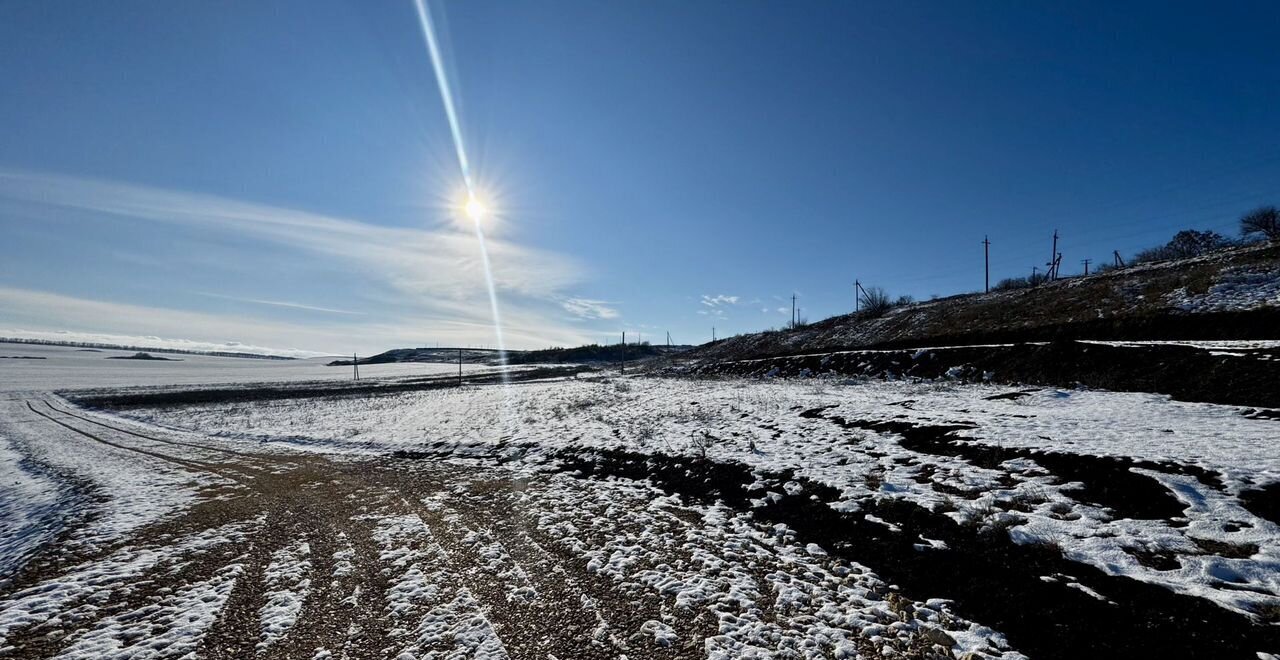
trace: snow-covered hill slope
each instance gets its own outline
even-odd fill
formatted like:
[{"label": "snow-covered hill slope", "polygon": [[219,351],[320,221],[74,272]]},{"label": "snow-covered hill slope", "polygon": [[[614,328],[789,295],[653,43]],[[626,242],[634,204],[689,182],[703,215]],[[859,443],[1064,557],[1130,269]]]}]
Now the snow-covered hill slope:
[{"label": "snow-covered hill slope", "polygon": [[1264,244],[1222,251],[1196,258],[1140,265],[1084,277],[1065,279],[1028,289],[956,296],[898,307],[878,318],[855,314],[834,317],[801,328],[740,335],[700,347],[687,354],[686,358],[739,359],[876,346],[918,346],[1049,340],[1057,338],[1109,340],[1242,339],[1280,339],[1280,244]]}]

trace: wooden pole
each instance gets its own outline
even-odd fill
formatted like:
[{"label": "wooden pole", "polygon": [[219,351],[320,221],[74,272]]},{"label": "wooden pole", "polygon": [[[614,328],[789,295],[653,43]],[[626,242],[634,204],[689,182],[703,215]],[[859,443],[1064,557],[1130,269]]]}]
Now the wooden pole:
[{"label": "wooden pole", "polygon": [[458,384],[460,388],[463,383],[463,349],[459,347],[458,352]]},{"label": "wooden pole", "polygon": [[984,247],[984,270],[985,274],[984,283],[984,292],[989,293],[990,289],[989,278],[989,250],[990,242],[988,237],[984,235],[984,239],[983,243]]},{"label": "wooden pole", "polygon": [[626,339],[626,335],[625,331],[622,332],[621,355],[621,366],[620,373],[625,374],[625,357]]},{"label": "wooden pole", "polygon": [[1089,266],[1092,260],[1090,259],[1083,259],[1082,262],[1084,266],[1084,275],[1087,276],[1089,275]]},{"label": "wooden pole", "polygon": [[358,361],[357,354],[353,352],[353,380],[357,381],[359,380]]},{"label": "wooden pole", "polygon": [[1058,260],[1057,242],[1059,238],[1058,231],[1055,229],[1053,236],[1053,246],[1051,254],[1051,259],[1048,265],[1050,269],[1047,275],[1047,279],[1057,279],[1057,275],[1056,264]]}]

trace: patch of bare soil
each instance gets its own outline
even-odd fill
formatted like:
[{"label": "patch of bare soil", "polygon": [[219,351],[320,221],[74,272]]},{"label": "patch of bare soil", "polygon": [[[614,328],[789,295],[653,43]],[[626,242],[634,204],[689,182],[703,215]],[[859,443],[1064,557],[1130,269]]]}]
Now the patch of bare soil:
[{"label": "patch of bare soil", "polygon": [[[1036,658],[1253,658],[1258,648],[1280,648],[1280,627],[1258,624],[1203,600],[1128,578],[1108,575],[1096,568],[1068,560],[1053,546],[1015,544],[1001,531],[961,525],[945,515],[903,500],[865,501],[858,513],[840,513],[826,504],[839,498],[835,490],[784,474],[762,475],[745,466],[698,459],[607,450],[565,455],[565,468],[591,478],[649,479],[664,490],[697,500],[722,501],[741,510],[750,510],[764,522],[785,524],[795,530],[802,542],[814,542],[838,556],[866,565],[886,580],[898,584],[908,598],[940,597],[955,600],[958,615],[985,623],[1005,633],[1014,647]],[[1153,480],[1127,471],[1125,466],[1065,455],[1049,458],[1045,467],[1077,477],[1087,476],[1086,495],[1144,515],[1159,516],[1181,512],[1176,501],[1137,479]],[[979,448],[960,448],[945,439],[951,428],[907,428],[903,445],[976,459],[985,466],[999,465]],[[752,508],[750,500],[770,491],[784,493],[783,483],[794,480],[804,484],[802,493],[769,500],[765,506]],[[945,541],[946,548],[919,549],[921,538]],[[1086,586],[1106,600],[1089,595],[1072,585]],[[1033,460],[1046,462],[1046,455],[1034,455]],[[822,410],[805,412],[820,417]],[[1109,481],[1124,472],[1118,483]]]},{"label": "patch of bare soil", "polygon": [[[1010,384],[1032,384],[1065,388],[1086,387],[1119,391],[1164,393],[1181,400],[1267,408],[1280,407],[1280,387],[1275,358],[1269,350],[1222,351],[1175,345],[1119,346],[1067,341],[1056,341],[1040,344],[966,346],[925,350],[863,350],[736,361],[705,362],[687,369],[697,375],[722,375],[786,377],[825,375],[935,379],[948,378],[963,382],[992,382]],[[1253,410],[1250,415],[1264,419],[1267,415]]]},{"label": "patch of bare soil", "polygon": [[[586,570],[585,561],[539,535],[535,522],[544,512],[530,506],[522,495],[541,486],[494,468],[398,459],[341,459],[299,454],[250,454],[141,432],[33,400],[26,423],[42,423],[71,442],[85,442],[221,477],[222,484],[207,488],[196,505],[88,554],[66,552],[52,543],[0,588],[0,603],[37,598],[71,576],[116,562],[159,554],[161,558],[139,575],[99,578],[96,588],[57,606],[63,614],[9,631],[0,650],[0,657],[43,658],[66,652],[91,631],[118,628],[120,647],[134,649],[163,627],[156,617],[175,592],[214,580],[231,566],[239,566],[234,585],[195,653],[200,658],[311,658],[321,649],[349,659],[395,657],[391,649],[417,647],[419,619],[429,614],[432,599],[395,592],[395,582],[438,594],[454,594],[471,608],[461,615],[485,620],[508,657],[526,659],[646,657],[672,659],[701,657],[700,638],[715,632],[706,625],[685,630],[687,644],[655,649],[651,639],[590,637],[606,619],[611,629],[635,631],[658,615],[657,603],[621,598],[608,580]],[[281,552],[302,543],[308,546],[304,585],[293,590],[300,604],[284,635],[267,643],[263,633],[263,609],[279,598],[268,574]],[[400,516],[416,520],[443,559],[434,580],[406,581],[405,566],[396,562],[416,546],[389,546],[377,540],[379,525]],[[425,643],[424,651],[452,652],[458,642],[452,633]],[[512,575],[523,575],[535,596],[514,598]],[[238,525],[248,532],[219,536],[218,530]],[[214,536],[198,545],[186,542],[203,534]]]}]

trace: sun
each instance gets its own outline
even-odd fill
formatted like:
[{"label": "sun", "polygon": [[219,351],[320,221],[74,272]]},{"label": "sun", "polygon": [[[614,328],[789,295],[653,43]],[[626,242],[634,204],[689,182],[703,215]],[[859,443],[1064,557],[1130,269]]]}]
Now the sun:
[{"label": "sun", "polygon": [[487,208],[478,198],[473,195],[468,198],[464,208],[465,214],[472,220],[477,222],[483,219],[487,213]]}]

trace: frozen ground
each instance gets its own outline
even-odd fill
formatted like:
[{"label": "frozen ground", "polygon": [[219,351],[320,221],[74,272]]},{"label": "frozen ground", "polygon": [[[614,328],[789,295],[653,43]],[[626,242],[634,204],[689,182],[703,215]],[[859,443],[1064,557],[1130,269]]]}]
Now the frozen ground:
[{"label": "frozen ground", "polygon": [[[0,342],[0,388],[0,392],[23,391],[44,391],[68,388],[169,385],[207,385],[223,383],[350,380],[353,374],[351,367],[328,367],[327,363],[336,359],[350,359],[350,356],[283,360],[220,357],[189,354],[154,354],[171,359],[167,361],[122,360],[106,358],[134,355],[137,351],[94,349]],[[361,365],[361,377],[368,378],[403,377],[457,373],[457,365],[417,363],[411,364],[386,364]],[[483,365],[464,364],[464,372],[487,369]]]},{"label": "frozen ground", "polygon": [[364,396],[332,396],[105,411],[83,410],[50,393],[11,391],[0,410],[0,469],[5,498],[0,523],[14,537],[0,545],[0,655],[23,657],[615,658],[1126,657],[1146,650],[1164,657],[1254,657],[1280,649],[1280,526],[1245,507],[1241,495],[1280,480],[1275,420],[1247,418],[1238,407],[1180,403],[1155,395],[876,381],[759,381],[597,377]]},{"label": "frozen ground", "polygon": [[1247,266],[1235,266],[1222,271],[1207,291],[1197,294],[1188,292],[1184,287],[1171,292],[1164,298],[1170,306],[1191,312],[1228,311],[1253,309],[1263,306],[1275,306],[1280,304],[1280,268],[1270,265],[1259,264]]},{"label": "frozen ground", "polygon": [[[893,382],[726,382],[644,378],[623,380],[588,380],[416,393],[370,399],[315,399],[234,406],[208,405],[164,411],[133,411],[130,416],[153,424],[185,428],[238,441],[264,441],[315,450],[383,454],[459,444],[465,453],[486,446],[531,444],[537,449],[525,461],[545,460],[542,449],[620,448],[641,453],[696,454],[776,473],[786,471],[840,491],[838,506],[855,507],[866,499],[905,498],[926,508],[953,507],[952,517],[967,522],[1009,515],[1020,520],[1007,528],[1020,541],[1056,544],[1067,554],[1112,573],[1146,580],[1210,599],[1242,613],[1262,611],[1280,602],[1280,526],[1246,510],[1235,498],[1242,491],[1280,480],[1280,455],[1275,444],[1280,422],[1247,418],[1236,407],[1177,402],[1162,395]],[[927,426],[966,425],[954,432],[958,442],[992,447],[1118,457],[1197,468],[1215,477],[1205,484],[1195,476],[1138,464],[1131,470],[1163,484],[1180,504],[1168,519],[1133,519],[1074,493],[1075,479],[1060,479],[1028,457],[1012,456],[995,466],[979,467],[963,457],[932,454],[903,447],[888,433],[840,426],[831,419],[906,422]],[[1208,543],[1256,550],[1230,560],[1200,550]],[[1177,555],[1177,568],[1161,570],[1142,563],[1150,553]],[[1010,501],[1029,511],[1000,511]]]},{"label": "frozen ground", "polygon": [[[15,657],[157,657],[622,658],[774,657],[780,651],[811,658],[984,649],[992,657],[1018,657],[999,633],[955,615],[947,602],[907,600],[868,570],[801,542],[784,526],[765,525],[722,505],[692,503],[635,480],[588,481],[565,473],[496,467],[490,461],[343,459],[230,443],[169,432],[69,410],[58,400],[8,400],[4,429],[26,428],[32,444],[74,446],[81,460],[70,466],[95,492],[101,462],[134,481],[132,489],[163,488],[171,493],[162,509],[141,509],[120,482],[103,482],[101,516],[146,517],[146,525],[99,525],[90,515],[82,525],[98,543],[55,544],[26,565],[5,565],[6,583],[0,591],[0,654]],[[60,537],[76,538],[82,526],[70,525]]]},{"label": "frozen ground", "polygon": [[1088,343],[1119,346],[1138,346],[1165,345],[1186,346],[1211,350],[1232,351],[1233,352],[1280,348],[1280,340],[1166,340],[1144,341],[1107,341],[1079,340],[1083,343]]}]

